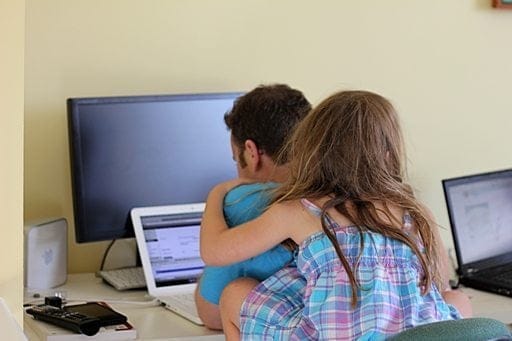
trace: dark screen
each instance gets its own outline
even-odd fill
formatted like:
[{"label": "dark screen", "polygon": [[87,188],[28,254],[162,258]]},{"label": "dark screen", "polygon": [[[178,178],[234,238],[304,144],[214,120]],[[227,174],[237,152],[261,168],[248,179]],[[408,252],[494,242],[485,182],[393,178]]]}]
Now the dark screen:
[{"label": "dark screen", "polygon": [[212,186],[219,182],[236,177],[236,167],[233,161],[229,141],[229,134],[222,116],[230,110],[239,93],[218,94],[119,97],[68,99],[68,107],[76,242],[88,242],[134,236],[131,225],[128,219],[130,209],[134,207],[184,203],[203,202]]}]

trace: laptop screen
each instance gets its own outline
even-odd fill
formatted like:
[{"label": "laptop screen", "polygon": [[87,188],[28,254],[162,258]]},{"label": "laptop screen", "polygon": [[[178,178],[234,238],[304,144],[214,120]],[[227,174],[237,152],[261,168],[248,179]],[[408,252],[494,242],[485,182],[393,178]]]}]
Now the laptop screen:
[{"label": "laptop screen", "polygon": [[175,284],[190,283],[196,282],[198,277],[201,275],[204,265],[200,257],[199,242],[200,227],[202,212],[196,212],[192,213],[186,213],[146,216],[141,219],[145,240],[156,288]]},{"label": "laptop screen", "polygon": [[456,247],[458,248],[459,266],[501,255],[512,251],[512,170],[508,170],[443,180],[443,186],[452,230]]}]

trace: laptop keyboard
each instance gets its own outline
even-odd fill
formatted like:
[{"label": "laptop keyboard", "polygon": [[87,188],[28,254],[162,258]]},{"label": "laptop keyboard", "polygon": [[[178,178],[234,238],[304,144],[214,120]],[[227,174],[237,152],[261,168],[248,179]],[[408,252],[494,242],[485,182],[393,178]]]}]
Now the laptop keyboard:
[{"label": "laptop keyboard", "polygon": [[142,267],[130,267],[121,269],[107,270],[99,271],[99,275],[108,283],[118,290],[138,289],[145,288],[146,284],[143,269]]},{"label": "laptop keyboard", "polygon": [[167,309],[171,310],[196,324],[200,325],[204,325],[202,321],[199,317],[197,311],[194,299],[194,292],[187,292],[189,293],[174,294],[173,295],[160,298],[161,302],[165,304]]},{"label": "laptop keyboard", "polygon": [[197,316],[197,312],[193,293],[186,293],[182,294],[174,294],[170,296],[165,297],[166,304],[170,305],[193,316]]},{"label": "laptop keyboard", "polygon": [[495,280],[499,281],[501,283],[512,285],[512,269],[501,273],[494,276]]}]

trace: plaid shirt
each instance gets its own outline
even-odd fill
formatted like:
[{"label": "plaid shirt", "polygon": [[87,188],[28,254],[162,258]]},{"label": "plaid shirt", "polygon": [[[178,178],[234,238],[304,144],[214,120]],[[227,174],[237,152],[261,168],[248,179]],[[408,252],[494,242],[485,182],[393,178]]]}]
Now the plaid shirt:
[{"label": "plaid shirt", "polygon": [[[357,290],[358,301],[355,308],[351,307],[352,289],[348,276],[327,236],[322,232],[313,234],[300,245],[296,254],[294,265],[286,267],[258,285],[248,296],[241,309],[241,338],[251,340],[378,340],[415,326],[436,321],[462,318],[456,309],[444,301],[434,284],[424,297],[418,284],[422,276],[422,269],[414,252],[403,243],[370,231],[359,234],[357,227],[341,227],[331,221],[331,227],[335,232],[342,251],[354,271],[359,286]],[[307,200],[302,203],[314,214],[319,215],[319,209]],[[404,229],[410,228],[410,219],[404,218]],[[360,253],[360,239],[364,239],[364,247]]]}]

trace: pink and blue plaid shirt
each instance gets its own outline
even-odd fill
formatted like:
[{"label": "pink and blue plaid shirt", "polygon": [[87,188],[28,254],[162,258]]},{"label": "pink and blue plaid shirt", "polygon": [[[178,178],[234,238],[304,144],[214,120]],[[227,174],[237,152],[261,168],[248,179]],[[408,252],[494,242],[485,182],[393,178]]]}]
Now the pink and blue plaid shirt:
[{"label": "pink and blue plaid shirt", "polygon": [[[434,284],[426,295],[422,295],[418,284],[422,275],[422,268],[414,252],[401,242],[370,231],[360,234],[356,227],[341,227],[331,222],[341,248],[352,269],[357,262],[355,273],[359,286],[357,290],[358,301],[355,308],[351,307],[352,289],[348,276],[327,236],[322,232],[313,234],[299,246],[294,265],[286,267],[258,285],[248,296],[241,309],[241,339],[261,340],[380,340],[414,326],[437,321],[462,318],[456,309],[445,302]],[[312,213],[319,215],[320,209],[304,199],[303,203]],[[404,229],[409,227],[411,219],[404,219]],[[364,238],[364,247],[360,255],[360,238]]]}]

